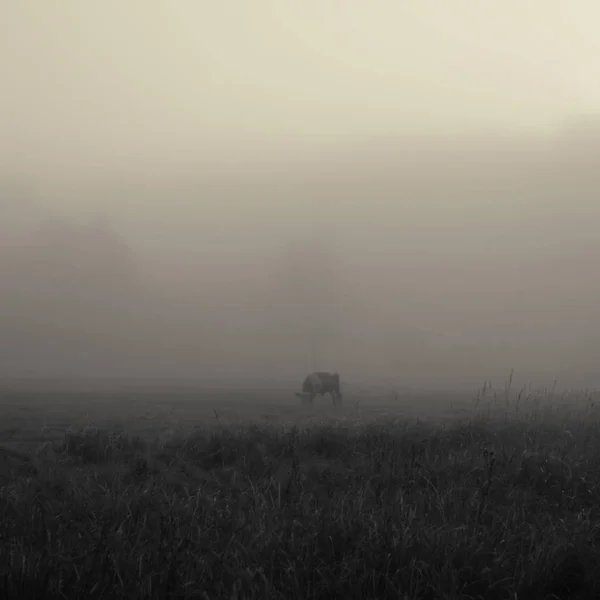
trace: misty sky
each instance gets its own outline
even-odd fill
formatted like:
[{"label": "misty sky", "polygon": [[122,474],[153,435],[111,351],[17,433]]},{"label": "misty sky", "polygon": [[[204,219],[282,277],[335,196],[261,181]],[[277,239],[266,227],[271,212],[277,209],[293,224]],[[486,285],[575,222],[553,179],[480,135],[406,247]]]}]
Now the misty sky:
[{"label": "misty sky", "polygon": [[76,164],[86,169],[148,162],[165,164],[208,157],[235,160],[236,153],[269,153],[269,149],[373,135],[461,133],[468,131],[550,131],[565,118],[595,110],[600,103],[600,79],[596,74],[600,45],[596,29],[600,8],[595,0],[541,0],[486,3],[474,0],[399,2],[395,0],[360,2],[309,0],[257,0],[150,2],[140,0],[99,2],[16,0],[2,3],[0,26],[0,70],[2,98],[0,149],[3,162],[66,169]]},{"label": "misty sky", "polygon": [[513,367],[552,378],[559,372],[584,377],[596,372],[595,357],[600,350],[600,285],[591,274],[600,258],[599,223],[600,66],[600,7],[596,0],[421,1],[276,0],[78,1],[6,0],[0,9],[0,314],[1,373],[161,373],[165,375],[279,373],[296,379],[312,367],[357,375],[441,376],[505,374]]}]

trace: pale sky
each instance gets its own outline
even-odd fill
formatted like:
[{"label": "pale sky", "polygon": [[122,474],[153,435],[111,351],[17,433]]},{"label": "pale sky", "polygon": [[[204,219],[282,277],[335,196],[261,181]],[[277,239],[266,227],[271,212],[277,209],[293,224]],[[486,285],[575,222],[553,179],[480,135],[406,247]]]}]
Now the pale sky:
[{"label": "pale sky", "polygon": [[[17,358],[10,338],[0,335],[0,368],[70,369],[85,348],[99,352],[86,369],[164,368],[170,372],[280,370],[296,377],[308,368],[404,376],[432,371],[483,375],[516,369],[595,374],[600,347],[600,285],[590,274],[600,255],[597,154],[568,122],[590,116],[590,132],[600,112],[600,3],[596,0],[0,0],[0,242],[15,252],[0,252],[0,289],[13,296],[16,318],[0,318],[22,346]],[[85,263],[91,228],[76,225],[97,213],[108,217],[132,253],[118,256],[119,244],[98,233],[99,263]],[[93,291],[85,301],[52,286],[70,276],[74,290],[98,289],[86,269],[102,271],[107,292]],[[38,245],[40,221],[62,215],[47,255],[27,254]],[[306,335],[315,322],[335,325],[314,350]],[[55,351],[56,337],[68,323],[74,329],[61,357]],[[73,273],[64,264],[64,239],[80,240],[65,251],[73,261]],[[38,322],[46,325],[46,349],[38,350]],[[23,292],[31,304],[22,305],[18,294],[36,284],[41,296]]]},{"label": "pale sky", "polygon": [[410,1],[392,0],[163,0],[105,0],[96,3],[77,0],[4,0],[0,9],[0,158],[5,165],[52,169],[176,161],[197,157],[234,156],[242,152],[260,153],[279,148],[381,135],[506,131],[551,131],[567,118],[596,111],[600,105],[600,38],[597,34],[600,10],[597,0]]}]

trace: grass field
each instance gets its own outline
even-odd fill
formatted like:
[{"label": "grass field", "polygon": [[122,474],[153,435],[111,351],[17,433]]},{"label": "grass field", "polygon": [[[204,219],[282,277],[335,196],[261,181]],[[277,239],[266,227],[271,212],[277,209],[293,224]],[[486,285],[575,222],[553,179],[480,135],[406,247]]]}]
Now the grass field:
[{"label": "grass field", "polygon": [[347,393],[343,407],[335,409],[329,400],[317,399],[313,408],[302,406],[290,391],[172,390],[103,392],[91,390],[4,390],[0,396],[0,596],[7,598],[324,598],[600,598],[600,432],[594,394],[535,393],[507,389],[471,393],[389,394]]}]

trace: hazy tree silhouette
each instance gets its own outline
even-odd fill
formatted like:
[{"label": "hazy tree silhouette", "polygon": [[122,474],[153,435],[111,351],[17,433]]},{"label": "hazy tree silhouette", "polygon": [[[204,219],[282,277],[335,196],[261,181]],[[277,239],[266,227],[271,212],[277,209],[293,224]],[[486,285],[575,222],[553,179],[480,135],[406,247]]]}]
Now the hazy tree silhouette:
[{"label": "hazy tree silhouette", "polygon": [[312,240],[308,245],[304,241],[289,245],[282,255],[276,272],[274,297],[278,299],[277,313],[280,321],[280,325],[301,348],[301,354],[306,357],[306,368],[316,369],[326,367],[323,363],[327,358],[327,348],[331,343],[333,337],[339,332],[341,288],[340,272],[331,247],[323,240]]},{"label": "hazy tree silhouette", "polygon": [[35,233],[21,244],[12,246],[5,255],[0,282],[0,292],[3,309],[1,318],[3,355],[8,361],[34,364],[38,361],[58,361],[62,355],[64,364],[71,360],[88,360],[93,363],[111,355],[127,330],[131,330],[131,316],[139,295],[135,255],[106,221],[99,219],[80,225],[58,218],[50,218],[43,221]]}]

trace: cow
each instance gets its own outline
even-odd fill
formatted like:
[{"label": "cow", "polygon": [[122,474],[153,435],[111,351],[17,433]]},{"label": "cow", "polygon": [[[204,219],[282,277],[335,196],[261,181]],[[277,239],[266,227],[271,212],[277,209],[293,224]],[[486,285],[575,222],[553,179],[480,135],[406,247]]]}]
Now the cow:
[{"label": "cow", "polygon": [[307,402],[312,405],[315,396],[320,395],[324,397],[327,393],[331,395],[334,406],[340,405],[342,399],[342,395],[340,387],[340,378],[338,373],[316,372],[308,375],[303,382],[302,393],[295,394],[301,398],[303,402]]}]

